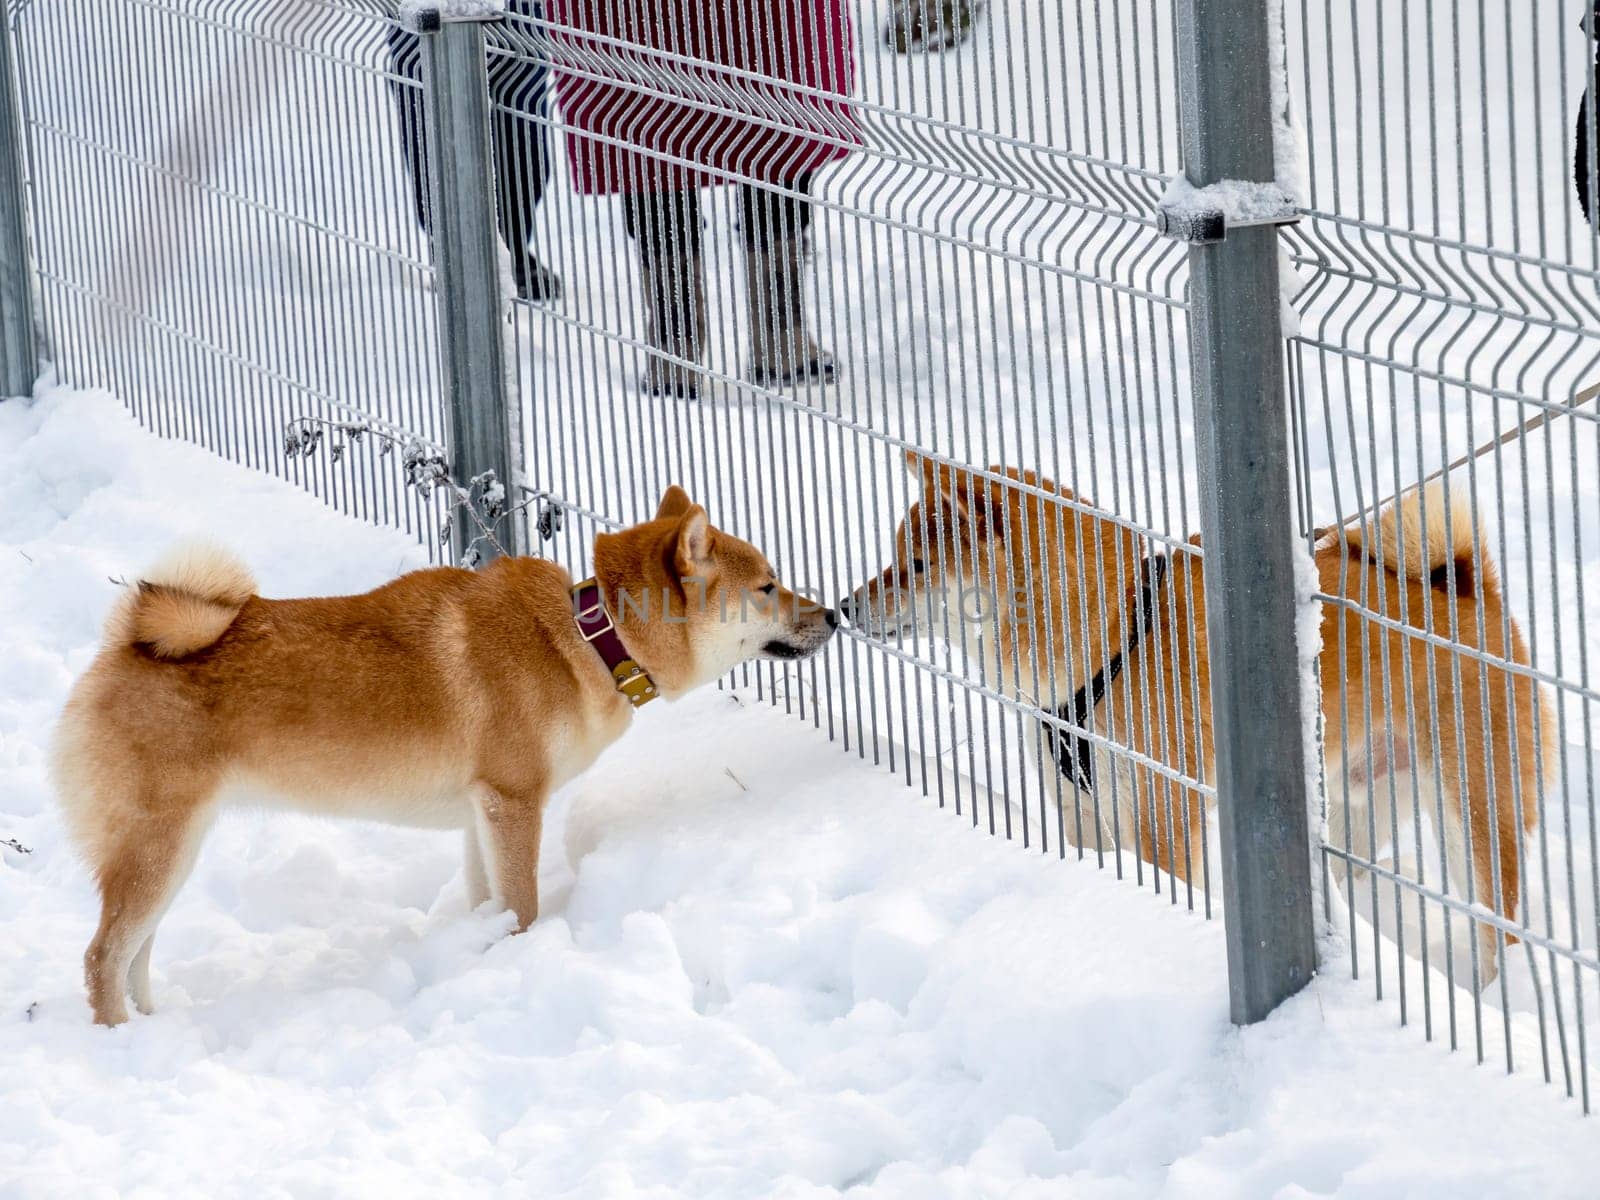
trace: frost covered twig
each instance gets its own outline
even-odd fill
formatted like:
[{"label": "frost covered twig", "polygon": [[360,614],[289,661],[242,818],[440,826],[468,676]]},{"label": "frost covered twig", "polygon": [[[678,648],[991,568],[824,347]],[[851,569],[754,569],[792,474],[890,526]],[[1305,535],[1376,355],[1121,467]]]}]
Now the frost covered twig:
[{"label": "frost covered twig", "polygon": [[11,838],[0,839],[0,846],[8,847],[18,853],[26,855],[32,853],[31,847],[24,846],[18,840]]},{"label": "frost covered twig", "polygon": [[542,498],[536,494],[517,506],[506,507],[507,491],[492,469],[481,473],[462,484],[453,477],[443,453],[432,444],[367,423],[297,416],[284,427],[284,453],[289,458],[310,458],[327,441],[330,461],[339,462],[348,448],[369,438],[378,444],[380,457],[398,452],[406,485],[428,499],[443,491],[450,505],[438,532],[441,543],[450,541],[457,514],[464,514],[476,530],[461,555],[461,565],[471,568],[481,564],[485,545],[504,557],[511,554],[495,534],[495,526]]}]

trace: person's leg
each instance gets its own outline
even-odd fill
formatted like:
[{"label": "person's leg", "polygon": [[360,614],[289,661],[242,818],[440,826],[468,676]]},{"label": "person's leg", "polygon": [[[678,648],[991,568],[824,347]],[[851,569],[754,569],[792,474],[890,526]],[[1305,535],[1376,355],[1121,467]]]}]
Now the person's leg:
[{"label": "person's leg", "polygon": [[747,376],[758,385],[779,387],[810,380],[831,381],[836,370],[832,354],[819,349],[807,331],[805,307],[805,274],[813,209],[810,199],[812,173],[804,172],[785,185],[786,194],[746,184],[741,187],[741,226],[745,245],[747,310],[750,326],[750,353]]},{"label": "person's leg", "polygon": [[[1578,201],[1586,220],[1593,224],[1595,219],[1591,209],[1591,189],[1595,186],[1591,181],[1589,143],[1592,136],[1589,127],[1589,106],[1591,91],[1586,91],[1581,99],[1576,119],[1574,162],[1574,180]],[[1600,68],[1597,68],[1596,79],[1600,83]]]},{"label": "person's leg", "polygon": [[987,5],[987,0],[896,0],[884,25],[883,36],[886,45],[901,54],[922,51],[936,51],[954,47],[967,39]]},{"label": "person's leg", "polygon": [[390,90],[396,104],[402,156],[410,182],[415,216],[418,226],[426,233],[430,233],[423,99],[420,85],[421,73],[419,37],[398,26],[392,26],[387,37],[390,72],[414,83],[406,84],[391,81]]},{"label": "person's leg", "polygon": [[637,244],[646,310],[646,341],[655,352],[648,357],[642,385],[649,394],[694,398],[698,394],[699,373],[694,364],[699,362],[706,340],[706,305],[698,191],[689,190],[668,192],[641,192],[623,196],[624,229]]},{"label": "person's leg", "polygon": [[[499,227],[510,252],[518,296],[536,303],[557,300],[562,293],[559,278],[530,250],[536,211],[549,176],[548,132],[544,119],[547,110],[548,68],[519,52],[515,57],[502,54],[489,55],[489,84],[493,115],[493,148],[497,185],[497,208]],[[515,15],[536,15],[538,7],[523,0],[514,0],[507,10]],[[506,36],[512,50],[526,51],[515,36],[521,33],[521,25],[510,21]]]}]

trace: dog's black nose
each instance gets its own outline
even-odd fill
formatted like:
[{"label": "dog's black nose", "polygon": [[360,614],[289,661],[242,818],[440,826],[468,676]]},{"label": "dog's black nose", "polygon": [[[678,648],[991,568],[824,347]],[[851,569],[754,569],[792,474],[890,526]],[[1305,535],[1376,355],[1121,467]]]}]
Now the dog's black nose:
[{"label": "dog's black nose", "polygon": [[847,596],[837,602],[837,615],[830,612],[830,623],[836,624],[839,616],[851,622],[855,621],[852,597]]},{"label": "dog's black nose", "polygon": [[839,614],[830,608],[824,611],[825,619],[830,629],[837,629],[839,622]]}]

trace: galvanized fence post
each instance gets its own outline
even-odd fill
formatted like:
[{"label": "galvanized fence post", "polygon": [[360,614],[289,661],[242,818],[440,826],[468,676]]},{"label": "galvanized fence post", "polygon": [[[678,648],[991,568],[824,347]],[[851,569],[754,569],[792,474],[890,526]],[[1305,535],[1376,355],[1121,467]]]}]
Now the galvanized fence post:
[{"label": "galvanized fence post", "polygon": [[39,372],[32,298],[32,272],[29,252],[25,179],[25,135],[18,100],[18,82],[9,12],[0,12],[0,121],[0,398],[30,395]]},{"label": "galvanized fence post", "polygon": [[[431,8],[413,12],[412,27],[420,38],[430,222],[435,266],[442,372],[447,406],[451,473],[462,486],[490,471],[504,490],[507,506],[514,500],[515,469],[519,464],[505,380],[503,335],[504,307],[500,281],[489,97],[484,29],[499,16],[459,16]],[[509,553],[521,553],[521,523],[510,515],[493,520],[495,537]],[[454,552],[459,562],[477,531],[462,513],[453,522]],[[481,560],[486,561],[499,553],[494,546],[480,543]]]},{"label": "galvanized fence post", "polygon": [[[1228,229],[1218,241],[1191,240],[1189,319],[1206,595],[1223,886],[1232,1018],[1239,1025],[1257,1021],[1310,980],[1315,958],[1301,680],[1297,665],[1294,551],[1278,269],[1278,233],[1273,226]],[[1228,179],[1268,183],[1275,179],[1271,73],[1283,52],[1265,0],[1176,0],[1182,147],[1188,181],[1198,188]]]}]

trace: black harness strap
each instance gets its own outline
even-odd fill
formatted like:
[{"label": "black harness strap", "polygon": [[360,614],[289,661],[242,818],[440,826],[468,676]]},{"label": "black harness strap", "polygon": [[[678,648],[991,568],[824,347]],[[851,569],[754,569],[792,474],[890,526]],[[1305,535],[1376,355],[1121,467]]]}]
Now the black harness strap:
[{"label": "black harness strap", "polygon": [[[1125,658],[1134,652],[1145,634],[1153,625],[1158,592],[1167,576],[1169,557],[1164,553],[1148,557],[1140,566],[1144,578],[1133,613],[1133,624],[1122,646],[1087,683],[1076,691],[1070,703],[1057,709],[1055,715],[1079,731],[1087,730],[1089,719],[1123,669]],[[1084,791],[1091,791],[1093,783],[1093,746],[1085,733],[1048,726],[1047,733],[1055,759],[1062,774]]]}]

